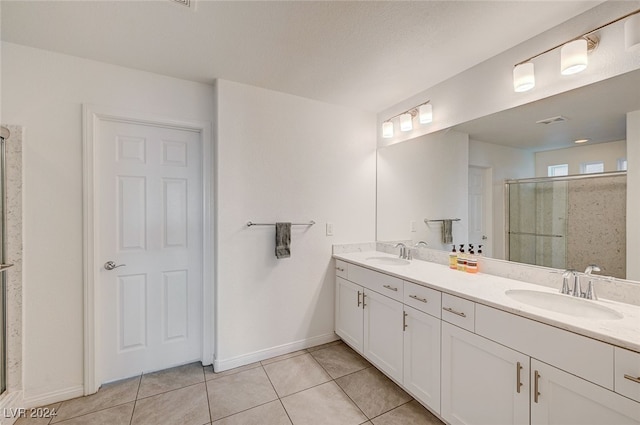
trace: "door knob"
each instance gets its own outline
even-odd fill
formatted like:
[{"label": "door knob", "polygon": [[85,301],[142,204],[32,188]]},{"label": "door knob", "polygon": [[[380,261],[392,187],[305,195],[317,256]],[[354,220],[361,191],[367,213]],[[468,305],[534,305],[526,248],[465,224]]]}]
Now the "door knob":
[{"label": "door knob", "polygon": [[104,268],[107,270],[112,270],[119,267],[126,266],[126,264],[122,264],[116,265],[114,261],[108,261],[104,264]]},{"label": "door knob", "polygon": [[489,238],[485,235],[483,235],[482,238],[482,240],[486,240]]}]

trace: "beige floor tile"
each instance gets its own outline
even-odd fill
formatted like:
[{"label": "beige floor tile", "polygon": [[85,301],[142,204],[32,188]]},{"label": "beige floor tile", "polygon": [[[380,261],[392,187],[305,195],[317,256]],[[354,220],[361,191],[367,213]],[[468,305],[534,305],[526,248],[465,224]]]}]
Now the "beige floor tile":
[{"label": "beige floor tile", "polygon": [[345,344],[341,344],[328,347],[320,350],[314,351],[311,354],[318,362],[329,374],[334,379],[366,368],[371,366],[371,364]]},{"label": "beige floor tile", "polygon": [[336,382],[357,405],[369,418],[374,418],[411,400],[411,397],[399,387],[375,368],[371,367],[337,379]]},{"label": "beige floor tile", "polygon": [[138,393],[138,399],[144,398],[162,393],[192,385],[197,383],[204,382],[204,371],[200,362],[189,364],[148,374],[143,374]]},{"label": "beige floor tile", "polygon": [[309,353],[326,348],[333,346],[340,345],[344,345],[343,341],[341,340],[337,340],[329,343],[323,344],[308,348],[307,350]]},{"label": "beige floor tile", "polygon": [[309,353],[263,366],[268,375],[279,396],[283,397],[294,393],[321,384],[332,379]]},{"label": "beige floor tile", "polygon": [[139,400],[136,403],[131,425],[157,425],[161,424],[182,425],[199,425],[208,424],[210,420],[205,384],[201,383]]},{"label": "beige floor tile", "polygon": [[223,418],[277,399],[277,395],[262,367],[259,367],[213,380],[207,381],[207,387],[212,420],[215,420]]},{"label": "beige floor tile", "polygon": [[445,425],[440,420],[415,400],[412,401],[401,406],[371,420],[374,425]]},{"label": "beige floor tile", "polygon": [[60,422],[61,425],[130,425],[134,405],[134,401],[126,404],[121,405],[84,415]]},{"label": "beige floor tile", "polygon": [[268,359],[262,361],[261,363],[263,366],[283,360],[302,355],[307,353],[307,350],[301,350],[278,356]]},{"label": "beige floor tile", "polygon": [[291,425],[291,422],[280,401],[276,400],[256,407],[213,422],[213,425]]},{"label": "beige floor tile", "polygon": [[216,379],[222,377],[241,372],[261,366],[261,362],[256,362],[250,364],[221,372],[215,373],[213,370],[213,366],[207,366],[204,368],[205,372],[205,376],[206,380]]},{"label": "beige floor tile", "polygon": [[135,400],[138,390],[140,381],[140,377],[133,377],[125,380],[103,385],[97,393],[89,396],[77,398],[63,402],[58,411],[58,415],[53,419],[51,423],[56,423],[71,418],[129,402]]},{"label": "beige floor tile", "polygon": [[283,398],[282,402],[294,425],[358,425],[368,420],[357,407],[338,386],[333,382],[327,382],[327,383],[305,390]]},{"label": "beige floor tile", "polygon": [[[39,413],[36,409],[26,409],[24,413],[25,417],[20,417],[13,425],[45,425],[49,424],[53,417],[57,416],[57,413],[61,403],[56,403],[54,404],[48,405],[41,408],[42,409]],[[9,416],[9,412],[5,411],[5,417]]]}]

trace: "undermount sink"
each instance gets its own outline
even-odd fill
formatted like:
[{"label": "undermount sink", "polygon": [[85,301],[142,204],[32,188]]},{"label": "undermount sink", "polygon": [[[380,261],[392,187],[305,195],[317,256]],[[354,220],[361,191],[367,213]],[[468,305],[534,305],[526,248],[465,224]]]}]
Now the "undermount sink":
[{"label": "undermount sink", "polygon": [[401,258],[389,257],[379,256],[377,257],[367,257],[366,260],[375,264],[384,265],[397,265],[397,266],[410,264],[410,261]]},{"label": "undermount sink", "polygon": [[530,290],[508,290],[504,293],[512,299],[519,302],[535,307],[572,316],[593,319],[622,319],[623,315],[616,311],[605,306],[597,304],[592,301],[576,298],[567,295]]}]

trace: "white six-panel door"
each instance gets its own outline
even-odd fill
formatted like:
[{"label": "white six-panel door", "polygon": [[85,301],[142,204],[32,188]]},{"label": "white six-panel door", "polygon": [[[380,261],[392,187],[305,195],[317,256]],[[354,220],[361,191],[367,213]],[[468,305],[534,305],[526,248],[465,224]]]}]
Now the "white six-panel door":
[{"label": "white six-panel door", "polygon": [[[201,330],[202,246],[202,199],[201,140],[198,132],[159,126],[101,120],[97,132],[97,161],[99,220],[99,238],[96,242],[96,259],[101,269],[96,283],[98,332],[99,338],[97,358],[100,381],[107,382],[200,359],[202,339]],[[107,270],[102,264],[112,260],[118,268]]]}]

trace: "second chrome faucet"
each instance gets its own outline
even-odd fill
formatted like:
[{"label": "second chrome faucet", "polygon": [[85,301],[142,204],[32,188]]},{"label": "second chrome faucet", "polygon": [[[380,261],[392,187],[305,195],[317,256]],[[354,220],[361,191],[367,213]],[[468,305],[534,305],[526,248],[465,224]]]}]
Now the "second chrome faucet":
[{"label": "second chrome faucet", "polygon": [[[589,276],[587,290],[583,292],[580,280],[580,277],[577,271],[572,269],[566,270],[563,274],[563,283],[560,293],[571,295],[575,297],[597,300],[597,297],[591,276],[592,272],[598,272],[603,270],[598,266],[593,264],[586,267],[584,274]],[[571,278],[573,281],[571,286],[570,282]]]}]

